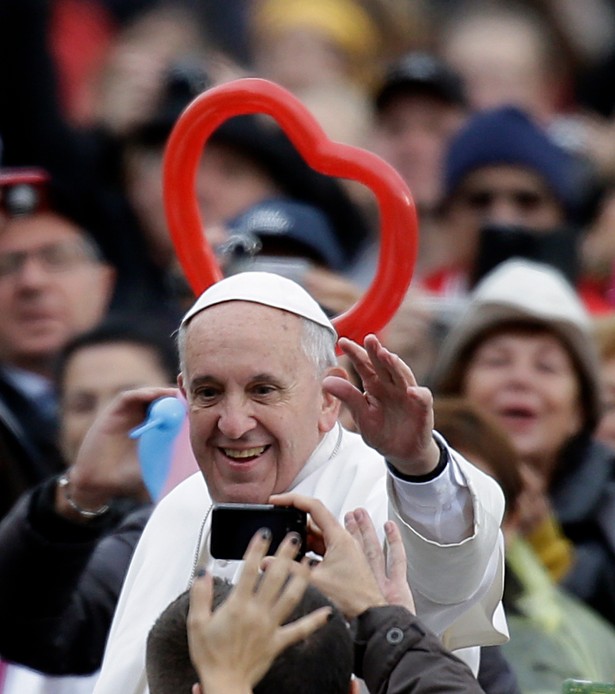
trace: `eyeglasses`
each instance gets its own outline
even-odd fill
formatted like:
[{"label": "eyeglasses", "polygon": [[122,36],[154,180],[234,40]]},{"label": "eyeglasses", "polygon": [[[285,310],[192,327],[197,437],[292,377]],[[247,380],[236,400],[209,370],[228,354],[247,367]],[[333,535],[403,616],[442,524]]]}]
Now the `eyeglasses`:
[{"label": "eyeglasses", "polygon": [[35,258],[46,271],[52,273],[60,273],[70,271],[84,264],[100,261],[100,255],[93,245],[84,240],[70,240],[43,246],[34,250],[0,253],[0,280],[16,276],[21,272],[29,259]]}]

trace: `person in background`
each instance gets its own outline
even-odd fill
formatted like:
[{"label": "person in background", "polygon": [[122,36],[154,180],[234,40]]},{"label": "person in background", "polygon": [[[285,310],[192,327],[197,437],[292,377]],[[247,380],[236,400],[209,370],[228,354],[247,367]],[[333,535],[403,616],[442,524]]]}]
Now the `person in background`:
[{"label": "person in background", "polygon": [[[10,417],[11,425],[29,455],[30,466],[12,471],[15,493],[20,493],[63,468],[64,462],[57,444],[57,400],[53,380],[53,364],[62,348],[77,334],[98,324],[106,314],[114,288],[114,273],[83,225],[79,211],[52,187],[47,173],[38,169],[0,169],[0,304],[3,310],[0,325],[0,401]],[[17,497],[13,496],[0,511],[3,516]]]},{"label": "person in background", "polygon": [[[174,344],[156,325],[142,319],[113,316],[90,331],[80,334],[67,344],[54,367],[60,402],[60,446],[69,467],[62,475],[52,475],[22,496],[0,525],[0,542],[3,548],[0,558],[0,656],[15,664],[10,666],[11,692],[25,691],[19,687],[42,685],[46,680],[27,670],[17,668],[16,663],[58,679],[71,675],[90,675],[98,669],[116,602],[133,550],[152,508],[143,483],[134,441],[126,440],[125,453],[113,466],[97,465],[87,469],[77,461],[77,451],[93,419],[123,390],[140,386],[173,384],[178,369]],[[34,583],[42,561],[45,566],[45,590],[35,590]],[[83,676],[74,682],[92,691],[92,679]]]},{"label": "person in background", "polygon": [[435,55],[421,51],[411,51],[390,64],[373,92],[374,117],[369,146],[398,172],[411,191],[419,218],[421,231],[419,252],[416,271],[419,277],[443,263],[440,224],[444,157],[451,139],[465,121],[469,114],[463,82],[455,70]]},{"label": "person in background", "polygon": [[595,432],[596,439],[615,449],[615,316],[608,315],[594,320],[594,336],[597,345],[600,362],[600,378],[602,393],[602,407],[601,416]]},{"label": "person in background", "polygon": [[[612,677],[612,655],[615,649],[615,627],[557,583],[563,569],[568,568],[569,550],[556,521],[552,517],[544,518],[539,555],[525,538],[524,509],[528,503],[527,495],[536,495],[526,484],[523,468],[507,434],[488,411],[464,398],[436,398],[434,407],[437,426],[450,443],[462,451],[472,462],[497,479],[505,492],[507,503],[504,525],[507,565],[504,600],[510,627],[511,640],[499,648],[516,674],[522,694],[559,694],[564,679],[608,682]],[[545,567],[545,558],[550,560]]]},{"label": "person in background", "polygon": [[483,275],[500,262],[514,256],[520,256],[553,265],[575,284],[587,308],[594,314],[613,310],[605,299],[582,275],[579,263],[580,243],[584,212],[591,181],[583,162],[555,143],[529,113],[513,106],[502,106],[480,112],[471,117],[452,140],[446,154],[444,174],[444,216],[447,241],[454,254],[447,264],[423,279],[423,288],[443,296],[465,295]]},{"label": "person in background", "polygon": [[561,584],[611,622],[615,622],[615,558],[611,517],[615,507],[615,457],[612,450],[594,439],[594,432],[601,413],[601,394],[597,355],[589,317],[570,284],[558,271],[547,265],[515,258],[501,264],[480,282],[471,295],[467,309],[461,314],[442,346],[431,380],[436,396],[464,396],[479,406],[489,409],[510,437],[521,463],[531,469],[534,491],[525,498],[529,505],[519,507],[519,520],[527,537],[540,553],[539,528],[550,506],[565,535],[574,545],[573,563],[561,578]]},{"label": "person in background", "polygon": [[436,32],[437,51],[445,60],[456,67],[466,84],[468,100],[472,111],[488,110],[506,105],[514,105],[527,112],[545,127],[552,123],[569,105],[568,101],[572,85],[572,56],[562,35],[540,9],[524,3],[509,2],[496,4],[482,0],[462,0],[443,20]]},{"label": "person in background", "polygon": [[352,0],[316,0],[308,5],[298,0],[258,0],[252,4],[248,18],[248,31],[253,69],[260,76],[273,81],[299,95],[305,89],[316,85],[331,84],[352,85],[356,91],[366,89],[372,78],[382,39],[379,26],[363,3]]}]

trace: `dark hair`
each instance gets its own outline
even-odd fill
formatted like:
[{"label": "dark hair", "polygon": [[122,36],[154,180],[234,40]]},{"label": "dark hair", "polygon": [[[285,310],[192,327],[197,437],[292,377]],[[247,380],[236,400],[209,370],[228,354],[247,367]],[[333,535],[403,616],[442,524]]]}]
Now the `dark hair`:
[{"label": "dark hair", "polygon": [[[274,661],[269,670],[253,690],[255,694],[312,694],[316,692],[324,694],[347,694],[353,666],[353,642],[348,625],[339,611],[334,608],[330,621],[305,639],[285,649]],[[189,655],[186,622],[189,606],[189,591],[185,591],[164,610],[150,631],[147,639],[146,656],[146,669],[150,694],[191,694],[191,686],[199,680]],[[302,599],[284,622],[291,622],[325,605],[331,606],[331,602],[315,587],[309,585]],[[213,604],[214,610],[227,598],[233,586],[226,580],[214,576],[214,591]]]},{"label": "dark hair", "polygon": [[58,390],[61,391],[68,362],[76,352],[89,347],[106,344],[124,343],[138,345],[149,349],[157,359],[161,368],[167,375],[170,383],[175,383],[179,369],[176,349],[172,337],[165,332],[162,324],[151,319],[145,319],[141,316],[134,316],[123,314],[111,314],[99,324],[92,329],[77,335],[66,344],[56,359],[54,373]]},{"label": "dark hair", "polygon": [[473,462],[474,456],[488,467],[485,471],[497,480],[503,491],[506,501],[508,514],[514,509],[523,484],[519,472],[519,458],[507,434],[489,413],[465,398],[461,397],[440,398],[436,397],[434,403],[435,428],[447,441],[452,446]]}]

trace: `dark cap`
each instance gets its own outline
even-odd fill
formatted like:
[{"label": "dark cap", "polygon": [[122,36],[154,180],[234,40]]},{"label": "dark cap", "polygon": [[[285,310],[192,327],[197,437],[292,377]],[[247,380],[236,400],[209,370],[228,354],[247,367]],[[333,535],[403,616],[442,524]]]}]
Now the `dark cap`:
[{"label": "dark cap", "polygon": [[450,66],[434,55],[419,51],[407,53],[389,67],[375,96],[375,105],[378,110],[382,110],[393,97],[400,93],[424,93],[434,95],[448,102],[462,106],[466,105],[466,97],[463,83],[461,78]]},{"label": "dark cap", "polygon": [[228,230],[233,235],[242,235],[255,236],[262,242],[262,253],[270,255],[281,254],[306,257],[320,263],[333,270],[341,270],[344,266],[344,254],[333,228],[324,213],[312,205],[288,199],[276,198],[256,204],[228,224]]}]

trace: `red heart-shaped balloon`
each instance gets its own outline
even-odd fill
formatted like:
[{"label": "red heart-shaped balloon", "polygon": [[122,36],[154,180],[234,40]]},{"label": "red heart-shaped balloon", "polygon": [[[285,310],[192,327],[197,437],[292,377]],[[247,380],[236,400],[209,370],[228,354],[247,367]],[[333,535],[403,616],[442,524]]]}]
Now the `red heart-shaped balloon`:
[{"label": "red heart-shaped balloon", "polygon": [[194,292],[198,295],[223,276],[214,254],[206,239],[195,192],[196,175],[204,146],[211,134],[227,119],[234,116],[258,113],[268,114],[277,121],[307,163],[319,173],[360,182],[370,188],[377,199],[380,212],[380,254],[377,269],[372,284],[357,303],[348,310],[332,320],[339,334],[362,343],[366,334],[379,332],[392,318],[403,299],[411,280],[417,254],[418,226],[414,204],[409,189],[396,171],[379,157],[359,148],[331,141],[304,105],[292,94],[278,85],[264,79],[244,78],[213,87],[197,97],[184,111],[173,128],[165,152],[163,173],[164,197],[168,223],[179,261]]}]

